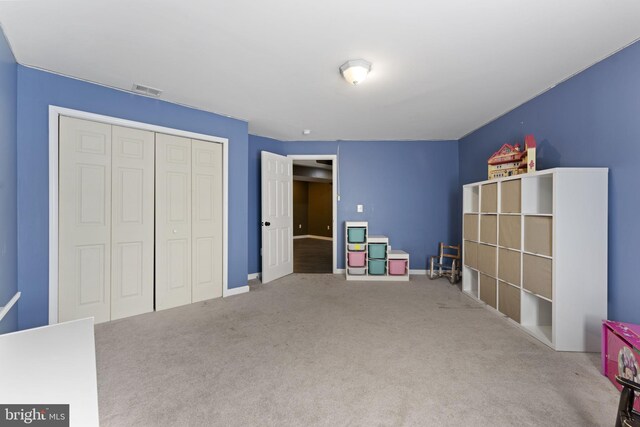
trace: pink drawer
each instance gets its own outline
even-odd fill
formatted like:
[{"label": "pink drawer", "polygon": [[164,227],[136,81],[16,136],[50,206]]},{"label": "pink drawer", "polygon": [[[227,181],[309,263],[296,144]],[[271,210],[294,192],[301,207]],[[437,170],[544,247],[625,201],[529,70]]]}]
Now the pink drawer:
[{"label": "pink drawer", "polygon": [[348,252],[348,265],[351,267],[364,267],[365,265],[365,257],[366,253],[364,252]]},{"label": "pink drawer", "polygon": [[[615,381],[615,376],[619,375],[640,384],[640,325],[636,325],[619,322],[608,321],[604,321],[602,333],[602,362],[603,374],[608,377],[618,390],[621,390],[621,386]],[[635,411],[640,411],[640,396],[637,395],[634,405]]]},{"label": "pink drawer", "polygon": [[388,262],[388,267],[389,275],[406,275],[407,269],[407,260],[399,259],[398,260],[390,259]]}]

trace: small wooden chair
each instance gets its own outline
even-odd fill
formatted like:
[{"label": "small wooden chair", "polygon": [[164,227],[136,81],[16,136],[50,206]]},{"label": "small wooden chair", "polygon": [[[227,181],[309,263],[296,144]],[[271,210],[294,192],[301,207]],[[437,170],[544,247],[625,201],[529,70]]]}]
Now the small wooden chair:
[{"label": "small wooden chair", "polygon": [[460,252],[460,245],[445,245],[442,241],[439,244],[439,255],[433,256],[430,257],[428,274],[430,279],[434,279],[446,276],[452,284],[456,283],[460,277],[460,263],[461,257]]}]

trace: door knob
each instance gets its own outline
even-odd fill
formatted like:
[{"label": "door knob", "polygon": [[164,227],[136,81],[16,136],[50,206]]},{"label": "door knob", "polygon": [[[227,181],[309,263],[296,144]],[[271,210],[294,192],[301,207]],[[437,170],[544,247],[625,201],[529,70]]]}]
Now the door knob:
[{"label": "door knob", "polygon": [[265,222],[264,224],[265,226],[269,226],[272,224],[269,222]]}]

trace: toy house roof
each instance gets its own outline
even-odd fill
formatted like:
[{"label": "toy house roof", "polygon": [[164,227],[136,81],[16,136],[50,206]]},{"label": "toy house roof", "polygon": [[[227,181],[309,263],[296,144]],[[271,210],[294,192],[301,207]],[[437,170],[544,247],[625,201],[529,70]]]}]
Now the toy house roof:
[{"label": "toy house roof", "polygon": [[521,150],[519,144],[512,145],[508,144],[505,144],[489,158],[488,162],[490,165],[494,165],[512,162],[517,162],[522,160],[527,154],[527,149],[536,147],[535,139],[532,134],[525,137],[525,150]]}]

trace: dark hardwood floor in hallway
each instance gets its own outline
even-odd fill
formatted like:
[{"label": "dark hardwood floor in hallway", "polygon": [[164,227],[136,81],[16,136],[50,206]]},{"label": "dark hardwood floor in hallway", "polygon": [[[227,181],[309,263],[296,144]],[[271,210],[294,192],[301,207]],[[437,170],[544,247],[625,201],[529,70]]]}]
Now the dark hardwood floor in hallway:
[{"label": "dark hardwood floor in hallway", "polygon": [[294,273],[332,273],[332,241],[309,238],[302,238],[300,239],[294,239]]}]

